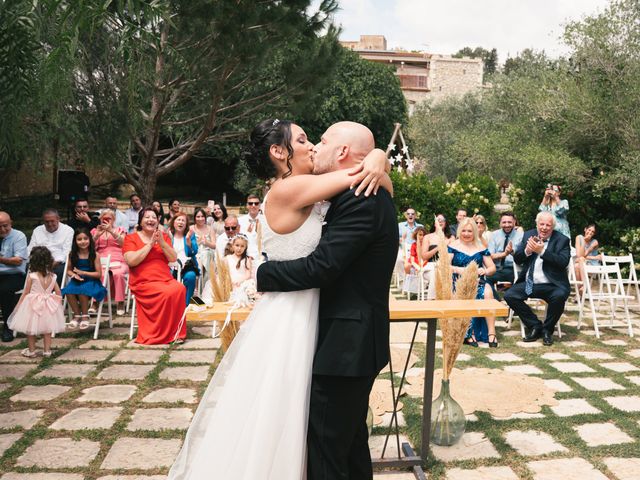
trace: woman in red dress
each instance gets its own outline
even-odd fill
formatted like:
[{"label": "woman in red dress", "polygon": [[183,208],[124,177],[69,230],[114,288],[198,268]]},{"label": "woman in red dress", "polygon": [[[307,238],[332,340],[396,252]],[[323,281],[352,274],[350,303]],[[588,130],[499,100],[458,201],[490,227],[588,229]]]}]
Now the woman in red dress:
[{"label": "woman in red dress", "polygon": [[135,296],[138,318],[138,331],[136,343],[143,344],[166,344],[174,341],[181,342],[186,338],[186,322],[180,324],[185,308],[186,288],[172,277],[168,263],[176,261],[177,255],[167,234],[158,229],[159,225],[157,215],[153,209],[145,208],[140,211],[137,231],[125,237],[123,248],[124,257],[130,269],[130,289]]}]

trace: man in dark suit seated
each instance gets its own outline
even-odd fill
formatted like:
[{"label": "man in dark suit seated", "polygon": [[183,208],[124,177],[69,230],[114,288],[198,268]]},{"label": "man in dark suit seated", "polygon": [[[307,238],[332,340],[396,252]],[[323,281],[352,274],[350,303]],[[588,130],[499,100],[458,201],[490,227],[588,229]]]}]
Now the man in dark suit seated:
[{"label": "man in dark suit seated", "polygon": [[[554,230],[556,218],[549,212],[540,212],[536,218],[537,228],[525,232],[522,241],[513,256],[515,261],[522,269],[516,282],[504,295],[505,301],[525,325],[527,334],[523,339],[526,342],[532,342],[542,338],[545,346],[553,345],[553,331],[563,312],[565,303],[570,293],[570,284],[568,278],[567,269],[570,259],[570,247],[569,238]],[[541,322],[526,303],[527,298],[543,299],[548,304],[545,322]]]}]

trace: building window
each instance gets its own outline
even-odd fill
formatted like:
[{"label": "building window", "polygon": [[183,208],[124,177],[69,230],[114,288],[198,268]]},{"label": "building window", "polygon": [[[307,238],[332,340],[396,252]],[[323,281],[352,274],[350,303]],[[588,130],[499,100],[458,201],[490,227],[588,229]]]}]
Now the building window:
[{"label": "building window", "polygon": [[401,88],[414,89],[428,89],[428,77],[425,75],[414,75],[398,74],[401,84]]}]

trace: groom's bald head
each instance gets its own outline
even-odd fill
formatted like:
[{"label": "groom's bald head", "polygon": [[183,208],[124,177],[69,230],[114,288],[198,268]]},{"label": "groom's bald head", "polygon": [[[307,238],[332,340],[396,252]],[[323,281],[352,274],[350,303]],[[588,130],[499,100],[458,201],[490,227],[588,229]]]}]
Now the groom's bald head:
[{"label": "groom's bald head", "polygon": [[321,137],[321,141],[316,146],[314,150],[314,174],[320,174],[337,170],[351,168],[361,162],[367,154],[375,148],[375,142],[372,132],[365,126],[356,122],[344,121],[330,126]]}]

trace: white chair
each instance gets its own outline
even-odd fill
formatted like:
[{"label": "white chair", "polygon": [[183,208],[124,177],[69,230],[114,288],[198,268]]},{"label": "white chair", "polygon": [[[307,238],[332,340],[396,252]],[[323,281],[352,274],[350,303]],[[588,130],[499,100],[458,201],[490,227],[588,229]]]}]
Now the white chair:
[{"label": "white chair", "polygon": [[[625,317],[629,336],[633,338],[633,328],[627,302],[635,297],[626,293],[619,265],[618,263],[607,265],[582,265],[583,272],[584,286],[582,300],[584,306],[588,300],[591,313],[594,330],[597,338],[600,338],[597,314],[601,300],[609,304],[610,320],[610,326],[613,327],[613,322],[616,317],[617,302],[622,302]],[[597,275],[601,280],[601,285],[598,292],[594,293],[592,289],[590,278]],[[583,315],[581,311],[578,320],[578,330],[581,326]]]},{"label": "white chair", "polygon": [[[537,310],[542,306],[544,309],[544,316],[546,317],[547,310],[548,306],[544,300],[539,298],[529,297],[526,304],[528,304]],[[514,279],[514,286],[516,282],[522,269],[522,268],[513,261]],[[512,322],[514,315],[514,311],[509,307],[509,314],[507,320],[507,328],[511,329]],[[562,334],[561,327],[559,319],[556,325],[558,334],[558,338],[562,338]],[[524,323],[520,319],[521,334],[523,338],[526,334],[525,330]]]},{"label": "white chair", "polygon": [[572,291],[573,296],[576,303],[580,312],[582,312],[583,305],[582,301],[582,297],[580,289],[583,285],[583,281],[577,280],[576,273],[576,268],[573,257],[571,257],[567,272],[569,281]]},{"label": "white chair", "polygon": [[626,287],[626,294],[630,296],[635,289],[635,298],[637,303],[640,304],[640,282],[638,279],[632,254],[621,256],[615,256],[603,255],[602,260],[604,265],[618,264],[622,272],[622,266],[627,266],[629,271],[628,277],[622,277],[622,282]]}]

